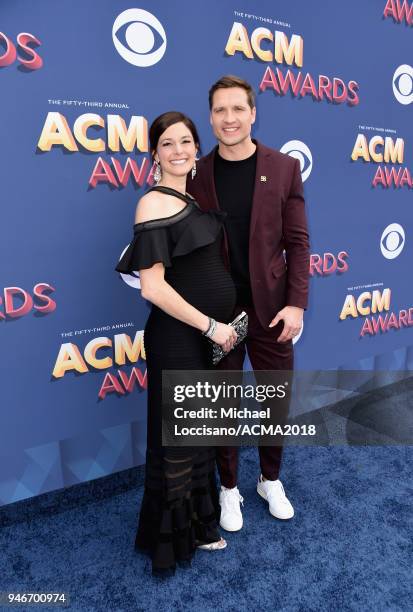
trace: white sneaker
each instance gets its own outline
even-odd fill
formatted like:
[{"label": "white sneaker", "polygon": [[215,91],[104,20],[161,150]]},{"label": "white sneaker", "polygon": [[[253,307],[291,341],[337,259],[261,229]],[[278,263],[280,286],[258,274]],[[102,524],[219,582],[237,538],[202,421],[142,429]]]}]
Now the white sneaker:
[{"label": "white sneaker", "polygon": [[284,520],[292,518],[294,515],[294,510],[290,502],[286,496],[283,486],[280,480],[271,481],[262,479],[262,475],[261,474],[257,486],[257,491],[259,495],[269,502],[269,510],[272,516]]},{"label": "white sneaker", "polygon": [[240,503],[243,505],[243,497],[241,496],[237,487],[230,489],[228,489],[222,486],[219,496],[219,502],[221,507],[220,526],[227,531],[237,531],[241,529],[243,525],[243,520],[240,507]]}]

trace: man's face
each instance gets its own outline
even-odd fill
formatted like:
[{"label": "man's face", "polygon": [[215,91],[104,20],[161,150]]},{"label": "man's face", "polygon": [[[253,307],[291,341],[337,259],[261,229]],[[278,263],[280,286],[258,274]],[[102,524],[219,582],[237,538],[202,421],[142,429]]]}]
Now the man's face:
[{"label": "man's face", "polygon": [[248,103],[247,92],[243,89],[239,87],[221,88],[216,91],[213,96],[210,120],[214,133],[218,141],[227,146],[233,146],[238,144],[250,137],[252,124],[255,122],[256,111],[255,107],[251,108]]}]

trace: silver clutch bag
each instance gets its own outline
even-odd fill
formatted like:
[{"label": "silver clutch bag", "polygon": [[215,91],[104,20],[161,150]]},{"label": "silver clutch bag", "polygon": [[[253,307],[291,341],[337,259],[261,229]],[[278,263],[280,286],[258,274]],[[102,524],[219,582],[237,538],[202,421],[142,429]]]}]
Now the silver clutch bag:
[{"label": "silver clutch bag", "polygon": [[[248,317],[247,312],[243,311],[229,324],[234,328],[237,334],[237,339],[233,347],[234,349],[241,342],[246,338],[248,331]],[[212,363],[216,366],[222,358],[226,356],[229,352],[224,352],[220,345],[213,343]]]}]

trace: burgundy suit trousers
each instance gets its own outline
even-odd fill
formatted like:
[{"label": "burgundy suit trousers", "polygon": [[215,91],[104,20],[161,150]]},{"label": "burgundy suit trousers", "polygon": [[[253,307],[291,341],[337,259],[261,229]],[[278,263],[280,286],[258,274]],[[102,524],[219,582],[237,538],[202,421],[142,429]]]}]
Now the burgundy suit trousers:
[{"label": "burgundy suit trousers", "polygon": [[[263,328],[256,315],[255,310],[252,306],[237,306],[236,313],[246,310],[248,317],[248,338],[227,355],[220,363],[219,368],[225,370],[242,370],[245,357],[247,352],[258,383],[259,370],[293,370],[293,348],[292,341],[285,343],[280,343],[276,341],[282,331],[283,322],[272,328]],[[217,447],[217,462],[221,483],[224,487],[231,488],[237,486],[238,459],[238,447]],[[268,480],[274,480],[278,479],[281,464],[282,452],[282,446],[258,446],[261,474]]]}]

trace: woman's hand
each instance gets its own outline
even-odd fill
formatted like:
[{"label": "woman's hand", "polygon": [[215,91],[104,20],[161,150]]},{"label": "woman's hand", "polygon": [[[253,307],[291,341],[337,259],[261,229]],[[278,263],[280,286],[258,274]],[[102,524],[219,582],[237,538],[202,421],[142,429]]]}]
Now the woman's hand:
[{"label": "woman's hand", "polygon": [[228,352],[232,349],[237,338],[237,335],[233,327],[229,325],[223,323],[217,322],[217,326],[215,331],[211,339],[216,343],[220,345],[224,351],[224,352]]}]

